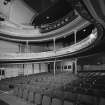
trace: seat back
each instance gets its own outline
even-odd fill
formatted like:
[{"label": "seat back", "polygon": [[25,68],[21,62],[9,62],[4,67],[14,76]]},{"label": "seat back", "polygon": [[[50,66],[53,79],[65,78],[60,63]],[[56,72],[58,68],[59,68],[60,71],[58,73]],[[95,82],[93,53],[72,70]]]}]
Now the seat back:
[{"label": "seat back", "polygon": [[18,88],[17,86],[14,90],[13,94],[16,96],[18,96]]},{"label": "seat back", "polygon": [[28,100],[29,91],[26,87],[23,91],[23,99]]},{"label": "seat back", "polygon": [[97,105],[97,98],[93,96],[81,94],[79,94],[78,97],[77,101],[81,103],[92,104],[93,105]]},{"label": "seat back", "polygon": [[42,105],[51,105],[51,97],[44,95],[42,101]]},{"label": "seat back", "polygon": [[74,102],[77,100],[77,94],[76,93],[68,92],[64,92],[64,99],[67,100]]},{"label": "seat back", "polygon": [[32,103],[34,100],[34,92],[31,90],[29,90],[28,99],[28,101]]},{"label": "seat back", "polygon": [[67,101],[65,100],[63,105],[74,105],[74,103],[69,101]]},{"label": "seat back", "polygon": [[18,90],[18,97],[22,98],[23,92],[23,91],[22,87],[19,87]]},{"label": "seat back", "polygon": [[40,105],[42,102],[42,94],[38,93],[35,94],[34,102],[36,105]]},{"label": "seat back", "polygon": [[101,98],[99,104],[100,105],[105,105],[105,98]]},{"label": "seat back", "polygon": [[60,99],[54,98],[53,97],[51,105],[62,105],[63,103]]}]

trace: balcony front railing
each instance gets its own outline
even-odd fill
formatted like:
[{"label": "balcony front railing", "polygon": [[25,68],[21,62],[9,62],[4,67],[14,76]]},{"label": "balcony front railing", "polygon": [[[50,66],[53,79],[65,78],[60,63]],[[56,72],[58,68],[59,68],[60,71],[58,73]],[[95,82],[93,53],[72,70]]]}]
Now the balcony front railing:
[{"label": "balcony front railing", "polygon": [[20,25],[20,26],[16,24],[9,23],[8,21],[6,22],[2,21],[4,22],[0,22],[0,33],[5,34],[3,37],[5,37],[5,35],[15,36],[14,37],[16,36],[19,37],[28,37],[26,38],[31,37],[36,37],[47,36],[48,35],[49,36],[55,34],[53,35],[57,34],[58,36],[59,31],[61,35],[62,29],[64,32],[65,28],[67,33],[67,29],[71,29],[69,28],[73,27],[74,23],[77,24],[77,22],[82,21],[83,21],[82,24],[87,22],[85,21],[87,20],[85,20],[81,17],[79,16],[71,22],[70,23],[70,24],[65,25],[62,27],[54,31],[46,33],[40,33],[40,29],[38,28],[33,28],[35,29],[31,28],[27,28],[25,27],[24,29],[24,27]]},{"label": "balcony front railing", "polygon": [[13,60],[17,59],[15,60],[19,59],[17,60],[21,59],[25,59],[23,60],[28,59],[43,59],[50,58],[48,59],[52,58],[65,55],[66,54],[68,54],[78,51],[87,47],[91,44],[96,40],[98,35],[97,34],[97,29],[95,29],[91,34],[81,41],[70,46],[63,48],[60,49],[55,51],[51,51],[36,53],[6,53],[0,54],[0,60],[4,60],[9,59],[7,60],[12,60],[15,59]]}]

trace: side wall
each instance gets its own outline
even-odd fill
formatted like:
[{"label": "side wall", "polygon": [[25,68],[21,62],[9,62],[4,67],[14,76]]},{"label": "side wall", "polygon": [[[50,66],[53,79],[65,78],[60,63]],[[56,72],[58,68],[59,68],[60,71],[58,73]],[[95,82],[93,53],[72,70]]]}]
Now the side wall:
[{"label": "side wall", "polygon": [[19,51],[19,47],[18,43],[14,43],[6,41],[0,40],[0,53],[18,53]]},{"label": "side wall", "polygon": [[31,63],[17,64],[13,63],[15,64],[4,64],[0,65],[0,73],[2,69],[2,72],[4,69],[4,73],[5,72],[3,76],[0,75],[0,79],[3,78],[7,78],[14,77],[22,75],[27,75],[39,73],[44,72],[48,72],[48,64],[46,63]]},{"label": "side wall", "polygon": [[101,71],[105,72],[105,53],[101,53],[97,54],[94,54],[94,55],[81,58],[78,59],[78,71],[85,71],[83,72],[88,71]]},{"label": "side wall", "polygon": [[21,0],[14,0],[12,3],[12,5],[10,11],[10,16],[9,20],[15,23],[22,24],[27,24],[31,23],[31,21],[34,15],[36,14],[34,10],[33,12],[32,9],[31,9]]}]

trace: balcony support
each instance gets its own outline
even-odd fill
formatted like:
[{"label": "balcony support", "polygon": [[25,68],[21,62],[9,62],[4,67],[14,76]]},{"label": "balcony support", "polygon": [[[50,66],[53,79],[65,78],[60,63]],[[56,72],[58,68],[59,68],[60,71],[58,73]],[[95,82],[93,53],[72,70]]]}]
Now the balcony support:
[{"label": "balcony support", "polygon": [[53,42],[53,49],[55,53],[56,51],[56,46],[55,41],[56,41],[54,37]]},{"label": "balcony support", "polygon": [[63,70],[62,65],[63,67],[62,62],[61,60],[61,66],[60,64],[61,68],[61,72],[63,72]]},{"label": "balcony support", "polygon": [[77,30],[75,30],[74,33],[74,42],[76,45],[77,41],[77,37],[76,36]]},{"label": "balcony support", "polygon": [[[53,40],[53,45],[54,43],[53,48],[54,46],[53,50],[55,54],[55,57],[56,57],[56,45],[55,41],[56,41],[54,37]],[[55,78],[56,68],[56,58],[55,58],[54,63],[54,76]]]},{"label": "balcony support", "polygon": [[18,45],[19,51],[20,54],[21,52],[21,44]]},{"label": "balcony support", "polygon": [[54,61],[54,76],[55,78],[56,70],[56,58]]},{"label": "balcony support", "polygon": [[77,65],[77,58],[75,58],[75,64],[74,62],[75,66],[75,72],[73,73],[77,74],[77,68],[78,70]]},{"label": "balcony support", "polygon": [[26,44],[26,53],[30,52],[29,51],[28,46],[29,48],[29,43],[27,39]]}]

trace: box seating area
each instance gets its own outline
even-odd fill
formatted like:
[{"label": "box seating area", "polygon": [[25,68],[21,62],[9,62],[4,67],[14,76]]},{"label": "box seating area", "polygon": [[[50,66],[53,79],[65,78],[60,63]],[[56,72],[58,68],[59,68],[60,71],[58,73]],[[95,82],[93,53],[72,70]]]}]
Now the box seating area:
[{"label": "box seating area", "polygon": [[[59,74],[54,78],[50,77],[52,78],[51,80],[47,80],[47,79],[42,82],[41,81],[36,83],[35,81],[33,85],[23,84],[18,84],[14,90],[13,94],[17,97],[21,98],[21,99],[26,101],[30,103],[32,103],[36,105],[105,105],[105,73],[103,72],[89,72],[85,73],[83,72],[79,73],[75,79],[72,79],[74,75],[68,73],[64,74],[65,73]],[[63,85],[59,85],[60,81],[62,81],[65,83],[60,83]],[[47,81],[50,81],[48,84]],[[70,81],[71,78],[72,81]],[[68,82],[65,81],[67,80]]]},{"label": "box seating area", "polygon": [[[70,13],[63,17],[64,17],[54,22],[53,23],[45,24],[44,25],[38,26],[39,29],[39,28],[41,33],[46,33],[46,32],[49,32],[55,30],[62,27],[65,25],[73,21],[73,20],[75,20],[76,18],[78,18],[78,15],[75,13],[75,11],[71,11]],[[36,26],[37,27],[37,26]]]}]

